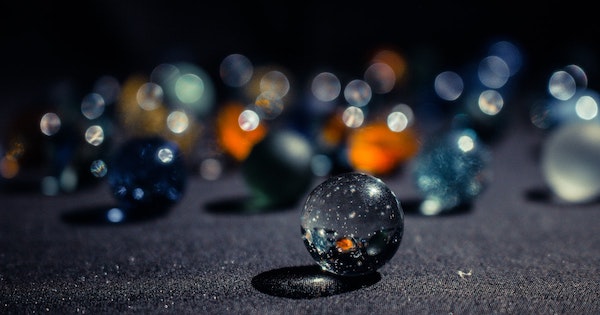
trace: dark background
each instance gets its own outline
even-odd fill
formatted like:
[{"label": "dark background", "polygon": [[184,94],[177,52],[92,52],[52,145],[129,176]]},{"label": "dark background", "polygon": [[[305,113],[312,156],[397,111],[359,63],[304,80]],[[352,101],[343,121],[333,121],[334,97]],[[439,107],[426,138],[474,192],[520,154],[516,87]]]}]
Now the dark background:
[{"label": "dark background", "polygon": [[597,86],[597,41],[600,31],[594,10],[582,1],[548,1],[538,4],[529,4],[522,1],[479,1],[474,4],[452,1],[239,1],[153,1],[87,1],[68,3],[49,1],[3,3],[0,22],[3,68],[2,82],[4,98],[23,103],[23,97],[42,93],[52,81],[68,79],[80,82],[82,89],[88,88],[99,76],[109,74],[122,80],[134,72],[149,73],[153,67],[164,61],[192,61],[216,77],[220,61],[230,53],[243,53],[256,64],[271,62],[282,65],[299,78],[308,77],[314,71],[324,68],[360,76],[368,59],[376,49],[389,47],[405,55],[410,68],[425,67],[432,72],[455,69],[484,56],[490,44],[498,40],[510,40],[522,50],[525,59],[522,74],[525,89],[544,90],[550,72],[572,63],[578,64],[586,70],[592,87]]}]

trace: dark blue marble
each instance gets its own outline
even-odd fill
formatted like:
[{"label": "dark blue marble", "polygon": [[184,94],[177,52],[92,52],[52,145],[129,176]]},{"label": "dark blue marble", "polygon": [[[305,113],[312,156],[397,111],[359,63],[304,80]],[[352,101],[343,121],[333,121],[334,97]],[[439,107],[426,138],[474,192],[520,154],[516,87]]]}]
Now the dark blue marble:
[{"label": "dark blue marble", "polygon": [[108,182],[116,199],[120,201],[123,208],[133,210],[156,212],[164,211],[179,201],[183,197],[187,181],[187,175],[183,157],[178,145],[158,137],[133,138],[120,146],[113,156],[108,170]]}]

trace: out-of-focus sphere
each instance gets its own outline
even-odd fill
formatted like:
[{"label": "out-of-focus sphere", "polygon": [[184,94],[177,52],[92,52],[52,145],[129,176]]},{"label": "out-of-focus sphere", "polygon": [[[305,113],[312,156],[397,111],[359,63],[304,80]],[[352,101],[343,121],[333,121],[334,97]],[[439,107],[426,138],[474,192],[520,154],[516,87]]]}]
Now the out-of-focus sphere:
[{"label": "out-of-focus sphere", "polygon": [[338,175],[329,178],[317,186],[309,195],[304,205],[301,215],[301,232],[304,243],[312,258],[320,265],[322,269],[337,274],[347,276],[353,276],[373,273],[387,263],[396,253],[402,240],[404,225],[404,214],[399,201],[395,195],[383,181],[371,175],[351,172]]},{"label": "out-of-focus sphere", "polygon": [[104,142],[104,131],[102,127],[98,125],[94,125],[87,128],[87,129],[85,133],[85,138],[88,143],[94,146],[98,146]]},{"label": "out-of-focus sphere", "polygon": [[372,89],[375,93],[382,94],[388,93],[394,88],[396,81],[396,75],[393,69],[388,65],[381,62],[377,62],[370,65],[367,69],[364,74],[364,78],[366,82],[370,85]]},{"label": "out-of-focus sphere", "polygon": [[360,107],[367,105],[370,101],[372,96],[372,92],[371,88],[368,83],[362,80],[353,80],[347,84],[344,90],[344,96],[346,100],[349,104],[353,106]]},{"label": "out-of-focus sphere", "polygon": [[457,207],[471,203],[476,197],[482,193],[489,183],[491,174],[489,170],[490,154],[488,150],[478,139],[477,135],[471,129],[465,129],[432,136],[423,143],[418,153],[412,161],[411,174],[415,185],[424,198],[424,202],[421,206],[421,213],[429,215],[438,214],[451,211]]},{"label": "out-of-focus sphere", "polygon": [[481,111],[486,114],[492,116],[498,114],[501,110],[504,104],[504,100],[501,94],[495,90],[486,90],[481,93],[478,99],[478,104]]},{"label": "out-of-focus sphere", "polygon": [[260,83],[260,91],[264,93],[265,92],[271,92],[277,94],[278,98],[282,98],[288,94],[290,88],[290,84],[288,79],[286,75],[278,70],[273,70],[268,72],[261,78]]},{"label": "out-of-focus sphere", "polygon": [[101,116],[105,109],[105,102],[103,98],[100,94],[94,93],[90,93],[84,97],[81,106],[81,111],[84,116],[88,119],[92,120],[97,118]]},{"label": "out-of-focus sphere", "polygon": [[594,201],[600,197],[600,124],[582,122],[564,125],[554,130],[544,142],[541,158],[541,166],[544,177],[550,189],[560,198],[568,202],[579,203]]},{"label": "out-of-focus sphere", "polygon": [[167,120],[167,127],[174,133],[178,134],[182,133],[188,129],[190,123],[189,120],[188,116],[185,112],[181,111],[173,111],[168,115]]},{"label": "out-of-focus sphere", "polygon": [[328,72],[324,72],[317,75],[313,80],[311,86],[311,91],[315,97],[319,100],[323,102],[327,102],[332,101],[338,97],[341,91],[341,84],[338,78],[333,74]]},{"label": "out-of-focus sphere", "polygon": [[268,90],[260,93],[256,98],[252,108],[260,117],[267,120],[271,120],[276,118],[283,112],[284,108],[284,103],[282,99],[279,94],[273,91]]},{"label": "out-of-focus sphere", "polygon": [[464,88],[464,84],[462,79],[457,73],[450,71],[446,71],[437,75],[434,82],[434,89],[437,95],[441,98],[448,101],[453,101],[459,98],[463,92]]},{"label": "out-of-focus sphere", "polygon": [[497,56],[488,56],[481,61],[479,65],[478,71],[478,75],[481,82],[487,87],[493,89],[498,89],[504,86],[507,82],[510,76],[510,70],[506,62],[501,58]]},{"label": "out-of-focus sphere", "polygon": [[225,84],[231,87],[240,87],[248,83],[252,77],[254,69],[252,64],[250,60],[245,56],[240,54],[231,54],[224,58],[220,65],[220,74],[221,78]]},{"label": "out-of-focus sphere", "polygon": [[588,80],[586,72],[579,66],[574,64],[572,64],[565,67],[564,70],[572,76],[576,83],[577,87],[577,88],[581,88],[583,89],[587,88],[588,84]]},{"label": "out-of-focus sphere", "polygon": [[178,146],[173,142],[167,141],[159,137],[145,137],[132,139],[121,145],[114,154],[109,170],[108,179],[114,197],[122,203],[123,208],[139,211],[156,212],[163,212],[182,198],[186,184],[187,178],[186,170],[182,154]]},{"label": "out-of-focus sphere", "polygon": [[136,95],[136,99],[138,104],[142,109],[150,111],[156,109],[162,104],[164,96],[163,90],[161,86],[155,83],[149,82],[139,87]]},{"label": "out-of-focus sphere", "polygon": [[348,106],[344,111],[342,115],[342,120],[345,125],[350,128],[357,128],[361,126],[362,126],[365,117],[363,111],[359,107],[353,106]]},{"label": "out-of-focus sphere", "polygon": [[103,177],[107,174],[108,170],[106,163],[102,160],[94,160],[91,164],[90,169],[91,173],[96,177]]},{"label": "out-of-focus sphere", "polygon": [[51,136],[57,133],[59,130],[61,126],[61,121],[58,115],[54,113],[50,112],[43,115],[40,121],[40,128],[43,134],[48,135],[46,136]]},{"label": "out-of-focus sphere", "polygon": [[305,136],[292,130],[273,130],[260,141],[253,146],[249,154],[242,164],[242,174],[254,198],[253,202],[258,208],[274,206],[287,206],[299,200],[306,192],[313,179],[312,160],[314,153],[311,144]]},{"label": "out-of-focus sphere", "polygon": [[568,100],[575,95],[576,91],[576,84],[575,80],[572,75],[565,71],[561,71],[554,72],[549,80],[548,90],[551,95],[557,99],[562,100]]}]

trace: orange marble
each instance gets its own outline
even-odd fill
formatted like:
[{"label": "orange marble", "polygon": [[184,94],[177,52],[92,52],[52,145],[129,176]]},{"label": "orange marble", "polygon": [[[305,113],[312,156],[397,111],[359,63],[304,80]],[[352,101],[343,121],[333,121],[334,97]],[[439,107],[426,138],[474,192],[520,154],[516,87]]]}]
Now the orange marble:
[{"label": "orange marble", "polygon": [[251,131],[246,131],[240,128],[238,120],[240,113],[245,110],[245,106],[238,102],[232,101],[222,105],[217,114],[216,125],[216,130],[218,143],[222,150],[238,161],[243,161],[247,157],[254,145],[264,137],[268,128],[261,122],[257,128]]},{"label": "orange marble", "polygon": [[376,175],[384,175],[392,172],[403,163],[415,156],[419,148],[419,143],[417,135],[414,130],[409,128],[399,132],[395,132],[390,130],[384,122],[375,122],[356,129],[348,136],[348,157],[350,165],[356,170]]}]

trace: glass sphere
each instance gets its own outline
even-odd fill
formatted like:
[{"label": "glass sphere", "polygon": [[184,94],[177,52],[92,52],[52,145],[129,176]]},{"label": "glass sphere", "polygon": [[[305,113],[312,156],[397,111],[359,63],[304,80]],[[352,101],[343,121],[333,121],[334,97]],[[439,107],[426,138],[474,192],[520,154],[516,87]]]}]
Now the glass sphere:
[{"label": "glass sphere", "polygon": [[424,199],[420,209],[421,213],[427,215],[434,215],[452,211],[458,207],[469,204],[484,191],[488,184],[490,179],[489,165],[490,155],[487,149],[479,140],[475,132],[469,128],[459,130],[453,130],[447,133],[432,136],[424,142],[419,152],[412,161],[411,168],[411,175],[416,187],[421,193]]},{"label": "glass sphere", "polygon": [[253,146],[248,156],[242,163],[241,172],[253,198],[252,203],[257,209],[278,207],[291,205],[304,197],[312,182],[313,176],[311,164],[314,153],[311,144],[305,136],[293,130],[277,130],[267,134],[264,138]]},{"label": "glass sphere", "polygon": [[121,145],[115,153],[109,167],[108,182],[116,199],[120,201],[124,208],[146,211],[163,211],[180,200],[183,196],[187,178],[183,158],[179,148],[176,143],[168,141],[158,137],[148,137],[146,138],[134,138]]},{"label": "glass sphere", "polygon": [[351,172],[331,177],[320,184],[310,193],[305,203],[301,216],[301,230],[304,243],[311,256],[325,270],[339,275],[350,276],[369,274],[374,272],[388,262],[396,252],[402,240],[404,224],[404,215],[400,203],[394,194],[382,180],[367,174]]},{"label": "glass sphere", "polygon": [[600,197],[600,124],[594,123],[572,123],[560,127],[551,133],[544,143],[541,160],[542,173],[550,189],[560,198],[567,202],[580,203],[594,201]]}]

